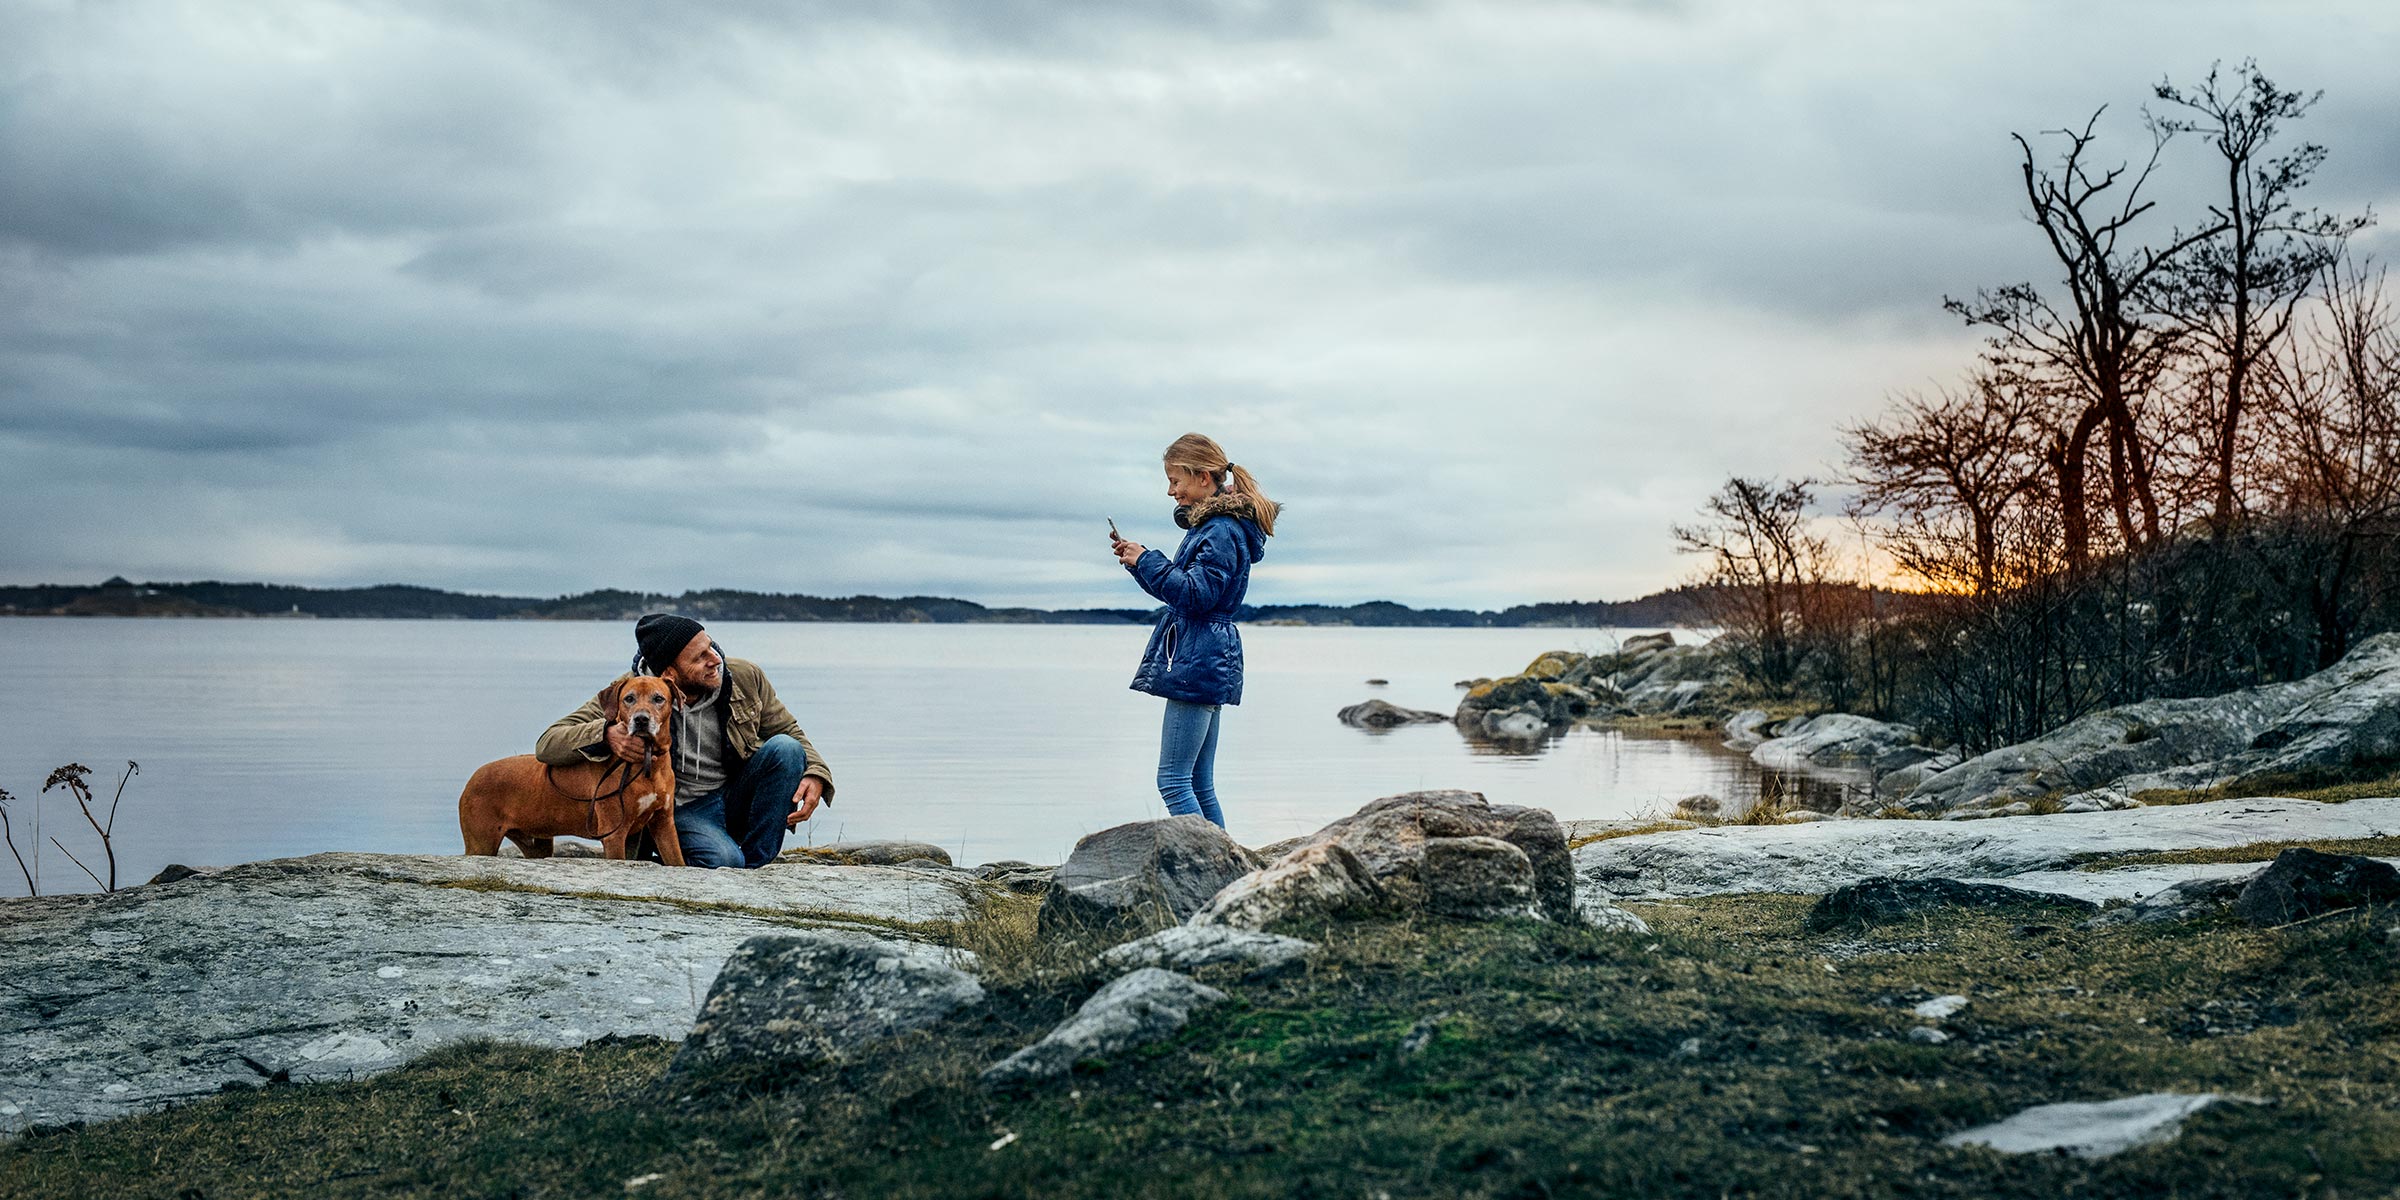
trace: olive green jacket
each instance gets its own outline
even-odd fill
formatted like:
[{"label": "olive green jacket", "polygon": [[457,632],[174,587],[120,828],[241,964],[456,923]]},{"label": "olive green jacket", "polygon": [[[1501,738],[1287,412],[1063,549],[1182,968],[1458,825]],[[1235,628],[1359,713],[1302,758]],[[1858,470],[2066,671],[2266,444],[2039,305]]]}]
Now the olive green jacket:
[{"label": "olive green jacket", "polygon": [[[721,694],[728,770],[734,770],[754,754],[768,737],[787,733],[800,742],[809,761],[804,774],[820,778],[828,801],[835,791],[830,769],[754,662],[730,657],[724,660],[724,682]],[[541,762],[556,766],[608,761],[612,756],[605,739],[606,720],[599,694],[553,724],[538,738],[534,754]],[[621,684],[625,676],[618,677],[609,690]]]}]

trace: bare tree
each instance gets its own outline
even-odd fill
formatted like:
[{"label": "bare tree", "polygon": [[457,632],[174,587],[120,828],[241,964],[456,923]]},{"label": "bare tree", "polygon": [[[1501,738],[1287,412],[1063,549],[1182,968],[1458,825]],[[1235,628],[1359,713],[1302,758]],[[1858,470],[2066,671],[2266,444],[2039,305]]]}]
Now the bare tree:
[{"label": "bare tree", "polygon": [[1782,482],[1734,477],[1704,504],[1701,523],[1672,527],[1680,552],[1706,555],[1710,563],[1703,580],[1716,587],[1713,617],[1730,633],[1745,670],[1757,684],[1780,690],[1789,688],[1800,673],[1811,591],[1824,583],[1829,544],[1811,530],[1807,511],[1813,500],[1810,480]]},{"label": "bare tree", "polygon": [[1908,393],[1894,398],[1884,417],[1842,429],[1857,491],[1852,503],[1855,514],[1887,518],[1883,543],[1900,567],[1940,590],[1970,590],[1977,596],[1990,596],[2002,586],[2001,554],[2003,525],[2018,504],[2041,493],[2048,467],[2037,435],[2045,400],[2022,380],[2012,381],[1978,371],[1963,392],[1940,390],[1933,399]]},{"label": "bare tree", "polygon": [[2185,335],[2209,353],[2207,402],[2202,409],[2204,446],[2209,458],[2211,519],[2221,535],[2236,518],[2239,501],[2236,473],[2242,423],[2250,410],[2254,380],[2292,328],[2296,307],[2334,257],[2341,239],[2371,223],[2371,216],[2338,217],[2300,206],[2298,197],[2328,153],[2322,145],[2306,142],[2282,154],[2270,153],[2283,124],[2302,118],[2321,96],[2280,88],[2247,59],[2228,76],[2217,63],[2197,88],[2182,89],[2165,80],[2154,87],[2155,97],[2192,115],[2158,121],[2163,130],[2198,134],[2217,150],[2224,174],[2224,198],[2210,205],[2208,231],[2161,279],[2161,309]]},{"label": "bare tree", "polygon": [[2151,121],[2152,150],[2138,171],[2125,164],[2102,170],[2089,164],[2102,109],[2080,130],[2049,131],[2067,142],[2054,166],[2042,167],[2029,140],[2012,134],[2021,151],[2020,171],[2031,214],[2063,271],[2064,304],[2055,304],[2029,282],[1982,290],[1973,301],[1945,298],[1945,307],[1970,325],[1989,329],[1987,360],[2000,379],[2036,388],[2061,385],[2081,402],[2047,451],[2055,477],[2067,559],[2078,570],[2089,560],[2093,544],[2084,479],[2096,437],[2104,432],[2110,503],[2123,544],[2135,550],[2158,539],[2161,523],[2147,446],[2135,413],[2141,400],[2165,371],[2176,346],[2175,331],[2149,316],[2154,283],[2187,248],[2218,233],[2213,225],[2180,237],[2164,248],[2131,246],[2128,230],[2156,205],[2142,196],[2173,130]]}]

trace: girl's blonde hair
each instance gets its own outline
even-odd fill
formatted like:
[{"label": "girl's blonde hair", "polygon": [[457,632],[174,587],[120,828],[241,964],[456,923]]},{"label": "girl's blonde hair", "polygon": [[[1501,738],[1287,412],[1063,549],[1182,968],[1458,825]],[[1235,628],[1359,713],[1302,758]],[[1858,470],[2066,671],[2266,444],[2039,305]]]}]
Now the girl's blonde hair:
[{"label": "girl's blonde hair", "polygon": [[1163,455],[1164,465],[1168,468],[1206,476],[1222,488],[1250,498],[1254,519],[1263,534],[1272,536],[1279,507],[1264,494],[1249,471],[1230,462],[1222,448],[1210,438],[1197,433],[1187,433],[1172,442]]}]

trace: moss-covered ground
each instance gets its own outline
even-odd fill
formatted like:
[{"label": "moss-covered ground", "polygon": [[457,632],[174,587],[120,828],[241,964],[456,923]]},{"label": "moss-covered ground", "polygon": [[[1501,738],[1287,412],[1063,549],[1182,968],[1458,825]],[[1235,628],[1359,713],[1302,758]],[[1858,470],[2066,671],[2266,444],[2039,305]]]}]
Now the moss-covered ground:
[{"label": "moss-covered ground", "polygon": [[[1447,1196],[2400,1197],[2400,956],[2386,934],[2400,912],[2358,913],[2269,934],[2221,920],[2095,931],[1964,912],[1827,938],[1802,933],[1806,899],[1750,897],[1640,907],[1657,932],[1639,937],[1523,923],[1477,926],[1378,919],[1292,930],[1326,944],[1310,967],[1265,980],[1215,979],[1234,995],[1172,1039],[1021,1092],[983,1089],[977,1071],[1035,1037],[1104,980],[1073,950],[1038,941],[1022,904],[952,932],[986,957],[992,997],[974,1016],[857,1054],[853,1061],[740,1092],[663,1079],[673,1048],[655,1041],[603,1042],[569,1051],[466,1045],[356,1083],[267,1087],[87,1129],[43,1133],[0,1148],[0,1197],[462,1197]],[[2177,1141],[2098,1161],[1944,1147],[1942,1136],[2041,1102],[2111,1098],[2149,1090],[2232,1091],[2267,1101],[2203,1111]],[[1972,997],[1940,1046],[1909,1041],[1911,1003],[1950,991]]]}]

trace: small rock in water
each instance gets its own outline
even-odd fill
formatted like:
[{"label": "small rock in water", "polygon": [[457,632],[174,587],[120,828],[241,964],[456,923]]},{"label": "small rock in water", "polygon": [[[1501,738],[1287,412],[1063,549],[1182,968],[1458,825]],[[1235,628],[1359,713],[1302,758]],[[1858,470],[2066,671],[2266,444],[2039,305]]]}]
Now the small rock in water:
[{"label": "small rock in water", "polygon": [[2088,1159],[2104,1158],[2137,1146],[2173,1140],[2186,1117],[2218,1102],[2244,1100],[2215,1093],[2197,1094],[2151,1093],[2107,1102],[2050,1104],[2029,1108],[2004,1120],[1951,1135],[1943,1143],[1950,1146],[1984,1145],[2005,1153],[2067,1152]]},{"label": "small rock in water", "polygon": [[1944,1019],[1967,1007],[1969,1003],[1968,998],[1963,995],[1951,994],[1934,997],[1918,1004],[1911,1010],[1918,1016],[1934,1020]]},{"label": "small rock in water", "polygon": [[1939,1029],[1928,1026],[1918,1026],[1910,1029],[1907,1036],[1910,1041],[1929,1045],[1939,1045],[1951,1040],[1950,1035]]},{"label": "small rock in water", "polygon": [[1364,681],[1366,686],[1388,686],[1389,680],[1381,678],[1370,678]]}]

